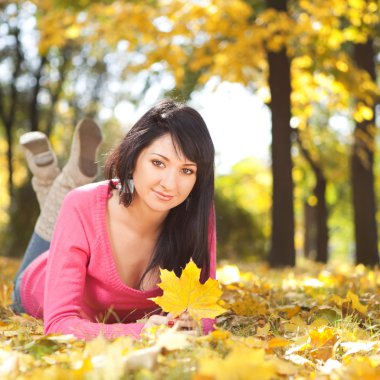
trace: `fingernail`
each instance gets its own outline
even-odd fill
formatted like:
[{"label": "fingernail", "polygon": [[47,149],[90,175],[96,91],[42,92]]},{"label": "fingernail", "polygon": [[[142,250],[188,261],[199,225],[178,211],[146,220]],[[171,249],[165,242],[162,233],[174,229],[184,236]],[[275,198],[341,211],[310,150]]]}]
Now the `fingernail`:
[{"label": "fingernail", "polygon": [[173,327],[175,322],[172,320],[168,320],[167,323],[168,328],[169,327]]}]

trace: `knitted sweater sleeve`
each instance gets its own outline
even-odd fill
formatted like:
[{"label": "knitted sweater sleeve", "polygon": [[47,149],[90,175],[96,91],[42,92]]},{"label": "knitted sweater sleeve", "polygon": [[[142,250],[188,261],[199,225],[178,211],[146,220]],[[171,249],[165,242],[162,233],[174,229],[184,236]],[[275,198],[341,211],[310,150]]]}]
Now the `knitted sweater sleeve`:
[{"label": "knitted sweater sleeve", "polygon": [[76,191],[67,194],[60,212],[51,244],[47,267],[44,301],[44,324],[45,334],[54,333],[73,334],[81,339],[92,339],[101,333],[107,338],[113,338],[123,335],[127,335],[137,338],[144,324],[138,323],[121,324],[123,323],[107,324],[94,322],[87,316],[83,307],[83,295],[86,278],[87,264],[90,256],[89,247],[89,239],[94,238],[86,235],[85,222],[77,207],[78,201]]}]

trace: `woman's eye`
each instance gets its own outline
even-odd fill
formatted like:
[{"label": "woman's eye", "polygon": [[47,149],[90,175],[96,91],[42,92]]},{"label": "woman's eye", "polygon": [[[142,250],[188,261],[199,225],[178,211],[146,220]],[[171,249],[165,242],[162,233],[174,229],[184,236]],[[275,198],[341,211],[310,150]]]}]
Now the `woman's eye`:
[{"label": "woman's eye", "polygon": [[189,175],[193,174],[194,172],[192,169],[184,168],[183,171],[184,174]]},{"label": "woman's eye", "polygon": [[162,162],[159,160],[152,160],[153,165],[157,166],[158,167],[162,167],[164,166],[163,162]]}]

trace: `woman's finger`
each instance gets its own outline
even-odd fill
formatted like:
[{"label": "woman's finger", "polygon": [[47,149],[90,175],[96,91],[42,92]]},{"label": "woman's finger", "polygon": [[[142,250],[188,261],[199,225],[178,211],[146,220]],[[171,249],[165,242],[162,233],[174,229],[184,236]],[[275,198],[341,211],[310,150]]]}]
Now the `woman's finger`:
[{"label": "woman's finger", "polygon": [[189,313],[187,312],[183,312],[185,313],[182,313],[179,317],[180,320],[185,320],[183,321],[189,320],[193,320],[193,319]]},{"label": "woman's finger", "polygon": [[169,320],[167,324],[170,327],[172,327],[176,329],[177,330],[190,330],[197,329],[197,323],[193,320],[189,321],[185,321],[178,319],[174,320]]},{"label": "woman's finger", "polygon": [[168,320],[166,316],[156,315],[152,315],[145,324],[143,328],[143,330],[144,330],[151,327],[166,324]]},{"label": "woman's finger", "polygon": [[189,331],[198,329],[198,326],[196,322],[187,311],[181,314],[181,315],[174,319],[172,319],[172,314],[169,313],[167,316],[168,319],[166,324],[170,327],[175,328],[175,330],[187,330]]},{"label": "woman's finger", "polygon": [[166,316],[156,315],[154,315],[149,318],[149,320],[153,323],[151,324],[157,325],[166,324],[167,318]]}]

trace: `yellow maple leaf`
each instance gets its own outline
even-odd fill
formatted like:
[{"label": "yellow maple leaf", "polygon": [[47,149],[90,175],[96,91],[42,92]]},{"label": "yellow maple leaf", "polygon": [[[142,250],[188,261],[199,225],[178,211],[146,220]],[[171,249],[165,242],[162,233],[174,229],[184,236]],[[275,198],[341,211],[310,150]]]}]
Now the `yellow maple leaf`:
[{"label": "yellow maple leaf", "polygon": [[160,268],[161,282],[159,286],[163,291],[163,296],[151,298],[154,302],[162,308],[164,312],[172,313],[174,318],[186,311],[196,320],[203,318],[214,318],[227,310],[217,304],[222,293],[217,280],[209,279],[202,285],[199,280],[201,271],[191,259],[183,270],[180,278],[177,277],[174,272]]}]

